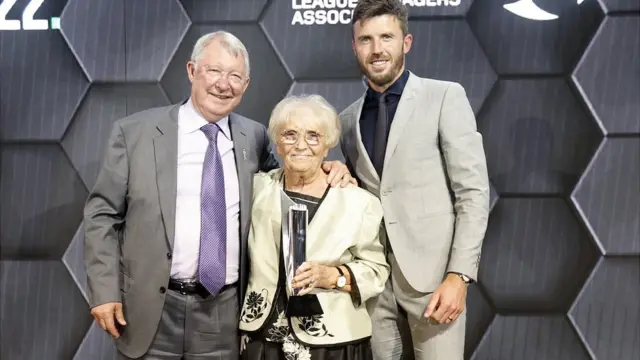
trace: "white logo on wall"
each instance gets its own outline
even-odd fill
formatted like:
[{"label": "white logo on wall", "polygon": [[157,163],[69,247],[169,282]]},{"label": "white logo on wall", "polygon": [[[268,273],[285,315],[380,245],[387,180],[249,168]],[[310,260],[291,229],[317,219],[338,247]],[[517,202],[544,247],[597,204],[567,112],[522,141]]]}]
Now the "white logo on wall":
[{"label": "white logo on wall", "polygon": [[[291,22],[292,25],[323,25],[350,24],[353,11],[357,4],[358,0],[291,0],[292,6],[294,13]],[[460,5],[462,0],[401,0],[404,4],[410,7],[456,7]]]},{"label": "white logo on wall", "polygon": [[[504,9],[520,17],[532,20],[541,21],[554,20],[558,18],[558,15],[548,12],[544,10],[535,4],[533,0],[518,0],[518,1],[511,3],[503,5]],[[584,0],[576,0],[579,6]]]},{"label": "white logo on wall", "polygon": [[24,4],[17,4],[24,8],[22,10],[21,20],[17,19],[7,19],[8,13],[17,2],[17,0],[0,0],[0,30],[37,30],[60,29],[60,17],[52,17],[49,19],[38,19],[34,18],[36,14],[46,0],[29,0],[25,7]]}]

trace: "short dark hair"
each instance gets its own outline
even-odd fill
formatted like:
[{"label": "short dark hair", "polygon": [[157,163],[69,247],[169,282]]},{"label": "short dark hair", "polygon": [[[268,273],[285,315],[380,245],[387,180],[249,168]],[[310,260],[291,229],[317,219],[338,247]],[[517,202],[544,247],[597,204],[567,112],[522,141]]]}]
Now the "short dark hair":
[{"label": "short dark hair", "polygon": [[352,18],[352,29],[356,22],[361,21],[361,23],[367,20],[378,16],[387,15],[394,15],[400,24],[404,36],[408,35],[408,10],[402,3],[400,0],[359,0],[357,5],[354,10]]}]

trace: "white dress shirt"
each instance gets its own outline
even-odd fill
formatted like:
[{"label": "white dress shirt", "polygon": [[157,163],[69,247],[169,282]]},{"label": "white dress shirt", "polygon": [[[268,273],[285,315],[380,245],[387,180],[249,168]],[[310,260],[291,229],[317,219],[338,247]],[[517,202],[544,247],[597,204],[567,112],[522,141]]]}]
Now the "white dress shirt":
[{"label": "white dress shirt", "polygon": [[[197,279],[201,222],[201,184],[204,158],[209,142],[205,135],[200,128],[208,123],[193,106],[191,99],[179,108],[178,127],[177,192],[176,205],[175,234],[171,273],[171,279]],[[226,277],[226,285],[236,282],[239,276],[239,186],[228,116],[216,122],[220,129],[217,136],[217,146],[221,156],[224,175],[227,215]]]}]

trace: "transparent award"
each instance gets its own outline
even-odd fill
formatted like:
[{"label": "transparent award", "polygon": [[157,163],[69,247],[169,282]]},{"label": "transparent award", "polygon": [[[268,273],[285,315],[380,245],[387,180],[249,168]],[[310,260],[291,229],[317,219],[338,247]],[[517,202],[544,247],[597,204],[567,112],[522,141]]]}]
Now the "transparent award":
[{"label": "transparent award", "polygon": [[[305,204],[294,204],[289,207],[288,218],[289,247],[290,251],[289,254],[290,258],[289,260],[294,272],[306,261],[306,246],[308,222],[308,210]],[[297,295],[301,289],[294,289],[293,295]]]}]

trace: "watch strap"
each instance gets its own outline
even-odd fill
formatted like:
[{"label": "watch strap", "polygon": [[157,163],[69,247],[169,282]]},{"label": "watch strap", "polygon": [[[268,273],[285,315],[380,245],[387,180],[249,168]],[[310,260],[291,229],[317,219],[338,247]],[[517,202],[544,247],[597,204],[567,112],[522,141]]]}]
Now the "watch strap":
[{"label": "watch strap", "polygon": [[467,284],[471,283],[471,279],[465,275],[461,274],[457,274],[462,280],[463,282]]},{"label": "watch strap", "polygon": [[[339,276],[336,282],[335,287],[339,289],[340,289],[347,285],[346,282],[346,278],[343,271],[342,270],[339,266],[334,267],[338,270],[339,274]],[[344,282],[342,286],[339,285],[341,280]]]}]

